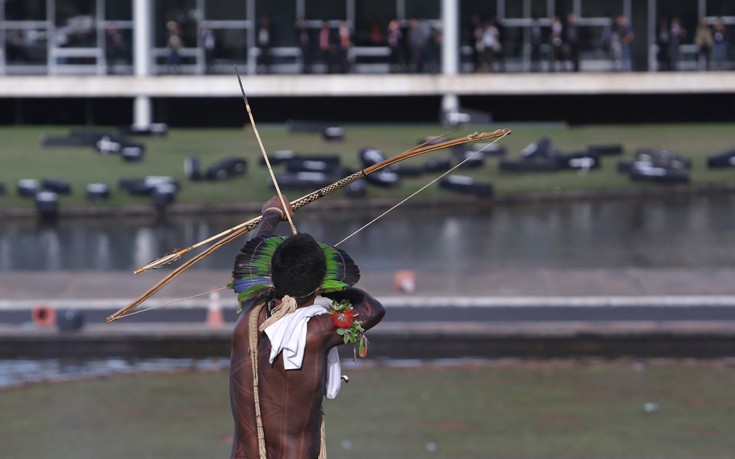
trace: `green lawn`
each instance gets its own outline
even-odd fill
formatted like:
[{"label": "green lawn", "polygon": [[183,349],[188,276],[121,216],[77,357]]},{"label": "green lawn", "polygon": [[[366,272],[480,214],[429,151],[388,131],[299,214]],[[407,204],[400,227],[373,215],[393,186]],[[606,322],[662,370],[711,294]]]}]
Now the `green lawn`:
[{"label": "green lawn", "polygon": [[[163,138],[139,138],[146,146],[145,160],[139,163],[126,163],[115,155],[102,155],[87,147],[71,148],[43,148],[40,137],[47,134],[67,134],[69,127],[7,127],[0,127],[0,160],[0,182],[4,182],[8,191],[0,200],[0,207],[33,207],[33,202],[17,197],[14,191],[16,180],[23,178],[60,178],[70,181],[74,191],[72,196],[61,198],[61,206],[86,205],[83,189],[90,182],[103,181],[113,186],[113,198],[100,206],[115,206],[135,204],[149,205],[149,199],[130,197],[117,190],[118,179],[154,175],[169,175],[180,181],[184,187],[177,197],[177,202],[194,204],[260,202],[273,194],[267,172],[260,164],[260,151],[252,129],[173,129]],[[732,182],[735,178],[735,170],[709,170],[705,167],[707,155],[735,147],[735,124],[702,124],[605,126],[566,127],[562,125],[538,124],[471,126],[449,129],[436,125],[345,125],[345,141],[327,142],[317,133],[289,132],[284,125],[264,125],[258,127],[267,152],[287,149],[306,154],[333,153],[341,155],[345,166],[358,168],[358,149],[374,145],[390,157],[410,148],[420,139],[449,132],[448,138],[460,137],[476,131],[490,131],[508,126],[514,133],[501,141],[512,157],[518,157],[523,147],[544,136],[549,137],[557,148],[565,152],[585,149],[590,144],[621,143],[625,149],[625,157],[631,157],[638,147],[661,147],[693,159],[692,184]],[[496,196],[573,190],[615,189],[635,187],[658,187],[662,185],[633,183],[616,169],[617,156],[603,157],[603,168],[586,174],[570,171],[551,173],[519,173],[499,172],[496,159],[490,157],[483,168],[459,171],[494,184]],[[204,168],[229,155],[245,156],[250,163],[246,176],[223,182],[189,182],[184,175],[184,159],[191,156],[198,156]],[[413,179],[405,179],[400,189],[388,190],[370,188],[370,197],[404,197],[434,178],[429,174]],[[429,158],[449,154],[443,151],[408,160],[407,164],[421,165]],[[435,186],[425,191],[423,196],[451,196]],[[291,200],[306,192],[288,192]]]},{"label": "green lawn", "polygon": [[[336,400],[325,402],[329,457],[334,458],[583,458],[587,459],[606,458],[732,458],[735,450],[735,367],[722,362],[660,362],[643,365],[630,362],[513,362],[461,367],[371,368],[369,359],[355,370],[350,363],[343,370],[352,377]],[[152,374],[39,385],[0,392],[0,443],[4,457],[16,459],[56,457],[81,458],[211,458],[228,456],[232,428],[227,392],[227,375],[225,371],[208,373]]]}]

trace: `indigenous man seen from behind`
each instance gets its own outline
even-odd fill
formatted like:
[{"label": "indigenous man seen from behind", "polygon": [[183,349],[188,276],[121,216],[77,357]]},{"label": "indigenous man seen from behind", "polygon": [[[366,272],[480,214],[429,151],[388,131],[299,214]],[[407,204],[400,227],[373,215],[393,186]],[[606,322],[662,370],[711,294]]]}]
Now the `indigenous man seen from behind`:
[{"label": "indigenous man seen from behind", "polygon": [[345,252],[317,241],[307,234],[297,234],[287,238],[273,235],[275,228],[288,211],[293,216],[293,210],[289,204],[285,210],[279,199],[274,197],[263,205],[262,220],[255,236],[243,246],[235,261],[232,287],[237,292],[242,311],[234,329],[230,373],[230,398],[235,427],[231,458],[317,458],[326,456],[323,435],[322,403],[324,395],[331,399],[335,396],[341,382],[337,347],[346,342],[346,335],[363,350],[364,332],[379,323],[384,314],[384,308],[378,301],[362,290],[352,287],[360,277],[358,268]]}]

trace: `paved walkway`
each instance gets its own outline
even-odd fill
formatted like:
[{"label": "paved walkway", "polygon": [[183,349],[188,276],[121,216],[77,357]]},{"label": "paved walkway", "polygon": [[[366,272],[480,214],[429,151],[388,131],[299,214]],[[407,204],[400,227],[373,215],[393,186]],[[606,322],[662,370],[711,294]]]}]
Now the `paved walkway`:
[{"label": "paved walkway", "polygon": [[[359,286],[377,296],[390,310],[390,319],[371,332],[378,355],[406,358],[498,357],[509,356],[545,357],[554,356],[667,356],[718,357],[735,355],[735,269],[664,269],[522,270],[503,269],[449,276],[440,270],[416,273],[416,293],[407,295],[394,289],[394,272],[364,272]],[[0,326],[0,334],[10,355],[47,355],[49,348],[60,354],[141,355],[175,355],[182,350],[226,355],[229,344],[235,306],[234,296],[223,291],[222,306],[229,318],[225,324],[213,326],[205,319],[208,296],[199,297],[189,310],[176,313],[176,323],[163,309],[109,326],[103,322],[106,316],[135,299],[167,273],[161,270],[134,276],[131,272],[0,272],[0,312],[9,322]],[[27,312],[18,310],[44,304],[62,308],[90,308],[85,314],[87,324],[77,333],[9,324],[28,321]],[[200,293],[227,284],[228,271],[191,270],[163,290],[144,306]],[[425,306],[418,321],[415,306]],[[636,306],[631,308],[606,308],[611,305]]]}]

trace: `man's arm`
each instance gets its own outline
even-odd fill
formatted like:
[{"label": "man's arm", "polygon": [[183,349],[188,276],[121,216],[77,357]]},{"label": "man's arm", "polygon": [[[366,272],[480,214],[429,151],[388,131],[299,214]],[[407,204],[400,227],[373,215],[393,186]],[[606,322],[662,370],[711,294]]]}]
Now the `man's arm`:
[{"label": "man's arm", "polygon": [[[255,233],[254,237],[265,236],[267,237],[273,235],[275,229],[280,221],[286,218],[280,198],[278,196],[274,196],[262,206],[261,214],[262,216],[261,221]],[[255,304],[257,298],[240,303],[243,311],[250,311]],[[285,195],[284,199],[288,207],[287,210],[292,219],[294,215],[294,211]],[[238,278],[236,264],[233,274],[233,278]]]},{"label": "man's arm", "polygon": [[265,236],[267,237],[273,235],[278,224],[283,219],[283,215],[278,208],[272,207],[263,211],[261,221],[253,237]]},{"label": "man's arm", "polygon": [[[280,198],[278,196],[274,196],[262,206],[262,218],[254,237],[263,236],[272,236],[279,222],[285,219],[286,217]],[[294,215],[294,211],[285,195],[284,196],[284,200],[286,203],[288,208],[286,210],[292,219]]]},{"label": "man's arm", "polygon": [[[361,289],[355,288],[350,288],[345,290],[337,292],[323,294],[323,296],[337,302],[344,300],[348,300],[352,306],[355,313],[355,320],[360,322],[363,329],[367,331],[379,323],[383,318],[385,314],[385,310],[382,304],[376,299]],[[325,335],[327,348],[344,343],[344,338],[336,333],[336,329],[332,323],[328,315],[318,316],[321,326],[321,330]]]}]

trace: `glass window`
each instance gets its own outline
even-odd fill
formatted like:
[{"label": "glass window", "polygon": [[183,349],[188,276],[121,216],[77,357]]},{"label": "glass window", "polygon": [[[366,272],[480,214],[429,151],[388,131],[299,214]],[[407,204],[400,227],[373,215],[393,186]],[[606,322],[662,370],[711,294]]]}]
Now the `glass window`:
[{"label": "glass window", "polygon": [[132,20],[132,2],[125,2],[118,0],[105,0],[105,20],[123,21]]},{"label": "glass window", "polygon": [[426,19],[439,19],[441,9],[440,0],[406,0],[405,3],[406,13],[410,19],[410,17],[414,17]]},{"label": "glass window", "polygon": [[89,47],[96,46],[97,39],[96,22],[96,2],[93,0],[57,0],[56,5],[54,44],[59,47]]},{"label": "glass window", "polygon": [[473,17],[486,18],[497,16],[496,2],[489,2],[481,0],[474,0],[470,1],[463,1],[460,5],[460,24],[469,23]]},{"label": "glass window", "polygon": [[[524,3],[523,1],[505,1],[505,13],[504,18],[525,18]],[[543,14],[545,15],[545,11]]]},{"label": "glass window", "polygon": [[216,45],[213,52],[213,59],[218,60],[227,60],[238,61],[243,59],[246,54],[246,44],[247,42],[245,29],[222,29],[218,30],[214,30],[215,40]]},{"label": "glass window", "polygon": [[471,1],[463,1],[460,5],[460,41],[461,45],[474,47],[475,37],[475,29],[481,25],[483,21],[490,18],[497,17],[496,2],[489,2],[482,0],[473,0]]},{"label": "glass window", "polygon": [[581,12],[580,17],[605,17],[610,18],[615,17],[623,13],[623,0],[601,2],[597,0],[583,0],[581,6]]},{"label": "glass window", "polygon": [[245,20],[247,11],[246,6],[246,2],[234,2],[231,0],[207,0],[204,2],[205,8],[205,19],[210,20]]},{"label": "glass window", "polygon": [[260,24],[267,19],[270,30],[270,46],[294,46],[296,43],[295,31],[296,17],[296,7],[295,2],[275,2],[271,0],[256,0],[256,5],[255,10],[258,23]]},{"label": "glass window", "polygon": [[155,2],[154,26],[155,42],[155,47],[166,47],[168,41],[170,28],[175,22],[176,28],[179,32],[179,37],[184,48],[196,46],[198,38],[197,33],[197,16],[195,0],[164,0]]},{"label": "glass window", "polygon": [[709,16],[735,16],[735,3],[731,0],[707,0],[706,7],[706,14]]},{"label": "glass window", "polygon": [[547,0],[531,0],[530,5],[530,14],[531,18],[546,18],[550,16],[550,13],[548,8],[548,4]]},{"label": "glass window", "polygon": [[566,15],[574,12],[574,6],[572,0],[556,0],[554,6],[554,14],[563,18],[567,16]]},{"label": "glass window", "polygon": [[45,30],[40,30],[32,28],[5,29],[5,56],[7,64],[27,65],[45,65],[47,60],[47,35]]},{"label": "glass window", "polygon": [[5,6],[5,20],[16,21],[27,20],[42,21],[46,20],[46,0],[8,0],[4,2]]},{"label": "glass window", "polygon": [[305,0],[305,18],[308,20],[337,20],[346,19],[346,0]]},{"label": "glass window", "polygon": [[674,18],[679,18],[682,26],[688,33],[687,34],[690,38],[684,40],[689,42],[694,36],[698,20],[698,9],[697,0],[680,0],[673,2],[659,3],[658,14],[659,17]]},{"label": "glass window", "polygon": [[356,12],[354,38],[355,45],[362,46],[377,45],[381,46],[386,44],[386,31],[388,24],[391,20],[396,18],[396,0],[356,0]]}]

